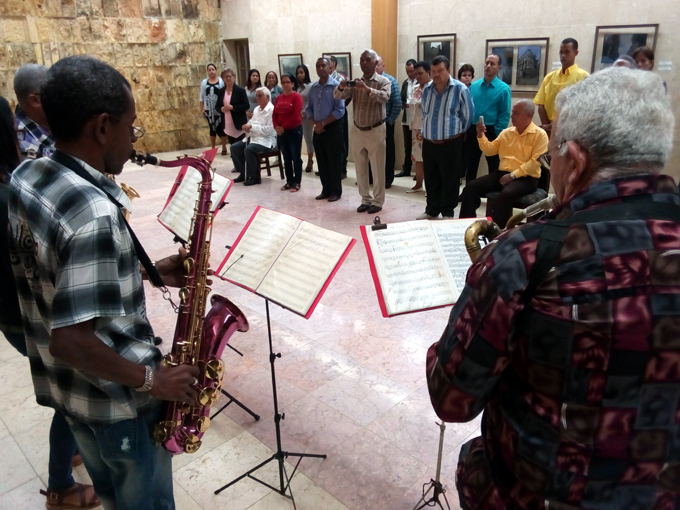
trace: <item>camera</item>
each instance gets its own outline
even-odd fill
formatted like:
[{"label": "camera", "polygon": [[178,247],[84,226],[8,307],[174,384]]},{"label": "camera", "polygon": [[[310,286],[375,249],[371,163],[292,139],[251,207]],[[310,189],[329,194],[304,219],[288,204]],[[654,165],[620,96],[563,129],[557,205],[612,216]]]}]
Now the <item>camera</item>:
[{"label": "camera", "polygon": [[353,87],[356,86],[356,80],[348,80],[347,83],[349,87]]}]

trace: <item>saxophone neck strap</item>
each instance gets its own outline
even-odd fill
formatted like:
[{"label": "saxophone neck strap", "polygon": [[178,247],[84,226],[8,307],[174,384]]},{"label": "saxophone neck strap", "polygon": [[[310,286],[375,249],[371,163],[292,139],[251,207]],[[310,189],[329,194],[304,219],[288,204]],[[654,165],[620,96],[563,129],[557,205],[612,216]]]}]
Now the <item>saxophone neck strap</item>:
[{"label": "saxophone neck strap", "polygon": [[100,185],[92,175],[88,172],[72,157],[58,150],[57,149],[51,157],[54,161],[70,170],[105,194],[110,201],[116,206],[119,212],[119,216],[126,228],[132,240],[137,257],[145,270],[150,281],[153,286],[161,289],[165,287],[163,280],[128,223],[123,212],[124,206],[104,189]]}]

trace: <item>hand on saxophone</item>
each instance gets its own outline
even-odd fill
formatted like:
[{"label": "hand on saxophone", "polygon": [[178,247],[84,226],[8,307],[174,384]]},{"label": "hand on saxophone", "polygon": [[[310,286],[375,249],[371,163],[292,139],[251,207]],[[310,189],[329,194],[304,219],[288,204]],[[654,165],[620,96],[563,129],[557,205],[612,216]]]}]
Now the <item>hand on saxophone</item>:
[{"label": "hand on saxophone", "polygon": [[198,394],[195,387],[195,383],[200,374],[200,370],[197,366],[183,365],[172,367],[168,367],[161,365],[154,370],[153,386],[150,391],[151,396],[159,400],[183,402],[187,404],[194,405]]},{"label": "hand on saxophone", "polygon": [[[187,250],[184,248],[179,248],[177,255],[173,255],[160,260],[156,261],[155,267],[161,276],[166,286],[171,287],[183,287],[185,284],[185,277],[186,273],[184,267],[184,261],[187,257]],[[207,278],[206,283],[208,286],[212,285],[213,281]],[[207,274],[210,276],[214,275],[214,271],[209,269]]]}]

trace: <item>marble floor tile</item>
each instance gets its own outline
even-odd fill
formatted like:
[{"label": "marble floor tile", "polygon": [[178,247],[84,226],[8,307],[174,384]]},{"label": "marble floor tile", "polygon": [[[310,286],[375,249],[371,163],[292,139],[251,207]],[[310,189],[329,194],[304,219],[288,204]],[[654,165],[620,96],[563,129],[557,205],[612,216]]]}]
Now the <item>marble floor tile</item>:
[{"label": "marble floor tile", "polygon": [[49,441],[49,433],[52,421],[52,417],[37,423],[33,426],[22,431],[14,434],[14,439],[36,473],[40,476],[44,475],[48,473],[49,452],[50,452]]},{"label": "marble floor tile", "polygon": [[396,341],[386,343],[383,350],[365,362],[364,366],[399,383],[408,388],[414,390],[426,384],[426,369],[425,365],[427,349],[409,341]]},{"label": "marble floor tile", "polygon": [[22,355],[7,341],[2,332],[0,332],[0,363],[14,358],[21,357]]},{"label": "marble floor tile", "polygon": [[4,398],[4,396],[15,392],[24,388],[28,388],[33,389],[28,358],[21,356],[10,358],[0,366],[0,398]]},{"label": "marble floor tile", "polygon": [[6,459],[11,459],[11,463],[6,461],[0,463],[0,494],[8,492],[34,479],[37,475],[17,444],[13,438],[9,437],[3,441],[3,456]]},{"label": "marble floor tile", "polygon": [[[41,406],[36,403],[33,385],[26,386],[7,395],[0,400],[0,417],[9,430],[11,434],[19,433],[37,423],[52,417],[54,413],[53,409]],[[29,377],[25,373],[24,376]]]},{"label": "marble floor tile", "polygon": [[333,408],[341,412],[359,424],[365,426],[409,395],[411,390],[362,366],[358,366],[314,391],[313,395]]},{"label": "marble floor tile", "polygon": [[295,501],[295,507],[291,500],[282,496],[278,493],[272,492],[250,507],[248,510],[291,510],[295,508],[302,510],[347,510],[345,506],[304,475],[300,474],[296,474],[291,483],[292,494]]},{"label": "marble floor tile", "polygon": [[284,356],[277,365],[277,375],[305,391],[310,392],[350,370],[357,365],[351,358],[342,355],[316,342],[312,341],[307,344]]},{"label": "marble floor tile", "polygon": [[33,477],[28,481],[21,485],[10,490],[4,491],[4,480],[0,487],[0,509],[7,510],[35,510],[44,508],[46,499],[39,491],[46,489],[46,486],[39,477]]},{"label": "marble floor tile", "polygon": [[9,431],[2,420],[0,418],[0,440],[10,435],[10,433]]}]

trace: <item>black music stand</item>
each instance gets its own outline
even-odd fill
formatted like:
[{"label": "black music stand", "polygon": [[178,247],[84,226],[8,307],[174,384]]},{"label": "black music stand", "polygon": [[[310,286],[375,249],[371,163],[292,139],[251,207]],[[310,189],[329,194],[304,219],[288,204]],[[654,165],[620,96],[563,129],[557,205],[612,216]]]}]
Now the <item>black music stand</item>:
[{"label": "black music stand", "polygon": [[[273,397],[275,414],[274,419],[276,432],[277,450],[270,458],[264,461],[242,475],[223,486],[214,492],[216,495],[243,479],[247,477],[252,479],[258,482],[292,501],[294,508],[296,508],[292,490],[290,483],[302,459],[306,457],[326,459],[328,455],[322,454],[292,453],[282,450],[280,426],[280,421],[285,419],[285,414],[279,414],[275,373],[275,363],[276,359],[281,357],[280,353],[274,354],[273,349],[271,328],[269,306],[269,301],[265,298],[266,313],[268,334],[270,355],[270,362],[272,381]],[[256,471],[263,467],[275,459],[278,463],[279,473],[279,488],[275,487],[252,475]],[[289,457],[299,457],[299,458],[289,478],[285,468],[284,459]],[[291,495],[286,494],[287,490]],[[284,484],[284,474],[286,483]]]},{"label": "black music stand", "polygon": [[[253,417],[257,421],[259,422],[260,416],[252,411],[237,399],[223,389],[221,389],[221,393],[229,399],[227,403],[225,404],[210,417],[211,421],[218,415],[223,411],[232,403],[234,403],[245,411]],[[243,358],[243,354],[231,345],[227,344],[227,346]]]},{"label": "black music stand", "polygon": [[[446,495],[446,490],[443,486],[440,481],[444,434],[446,426],[443,420],[442,422],[437,424],[440,428],[440,436],[436,474],[435,479],[431,479],[430,482],[423,485],[423,493],[421,498],[415,506],[413,510],[420,510],[426,507],[433,507],[437,505],[443,510],[445,510],[439,498],[442,496],[446,505],[446,510],[451,510]],[[432,491],[432,495],[427,499],[431,491]]]}]

